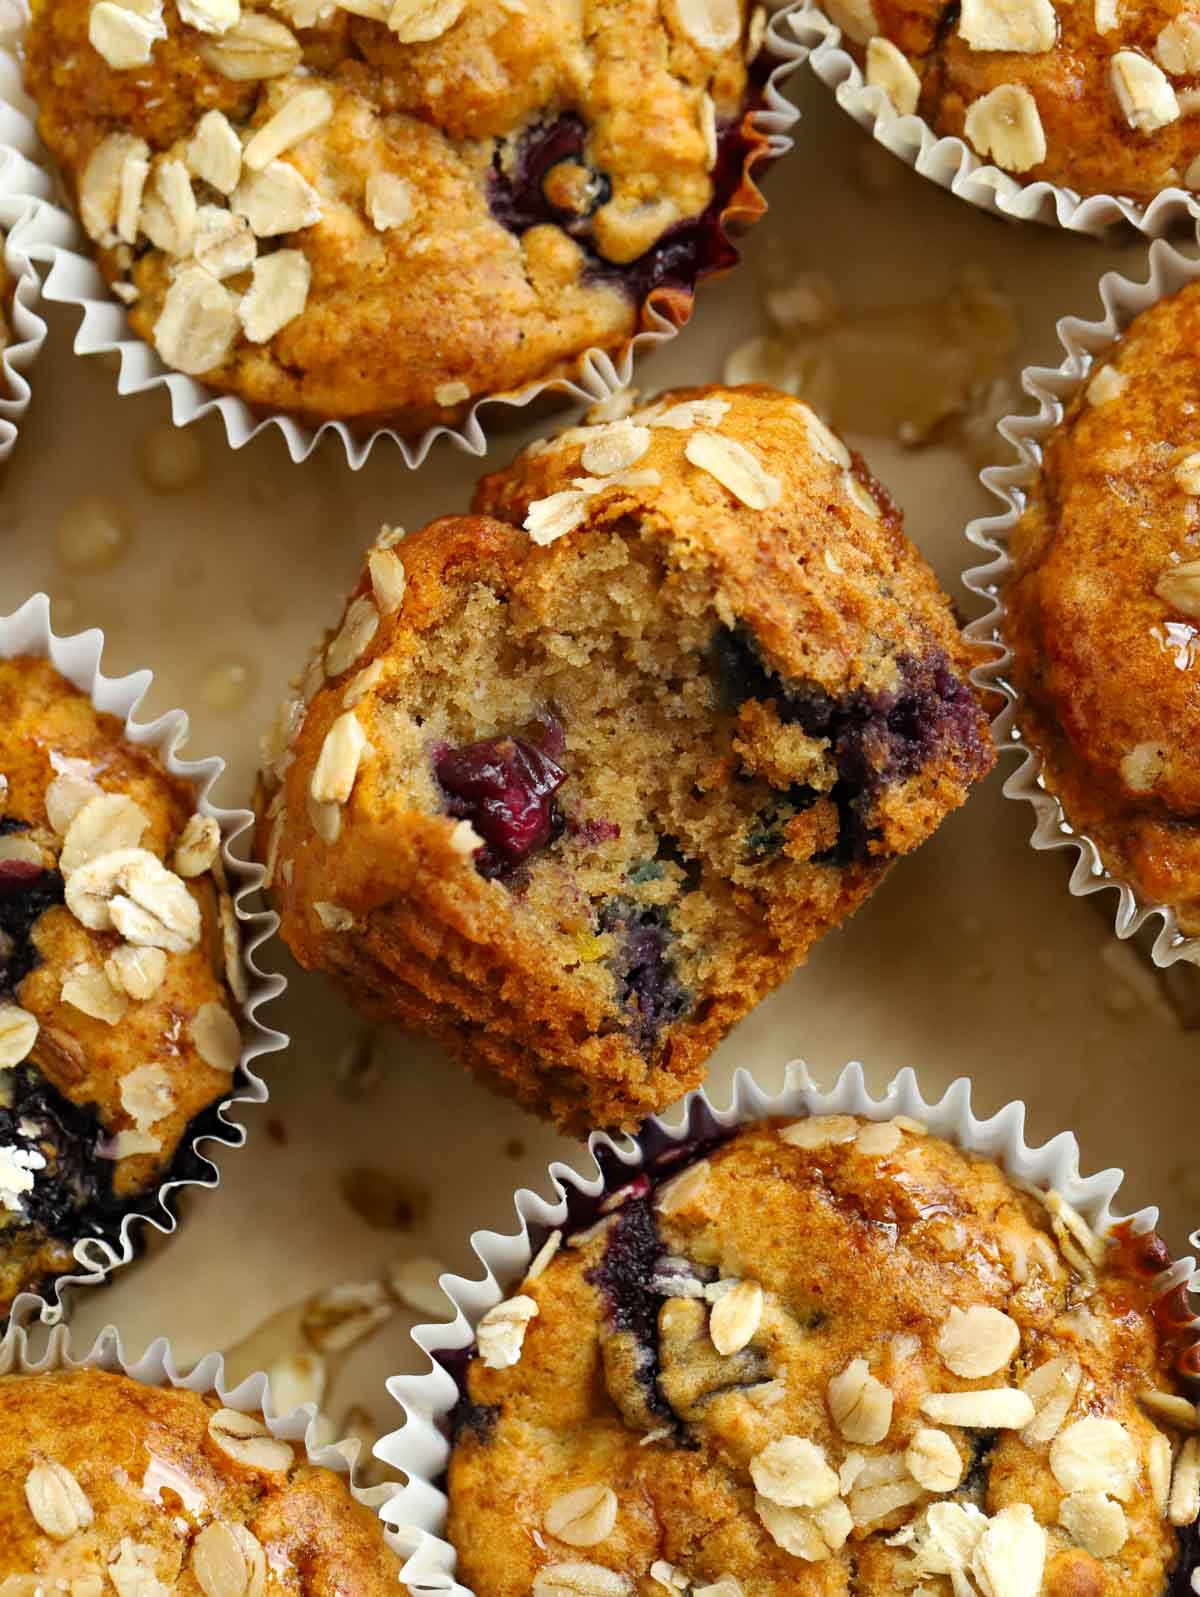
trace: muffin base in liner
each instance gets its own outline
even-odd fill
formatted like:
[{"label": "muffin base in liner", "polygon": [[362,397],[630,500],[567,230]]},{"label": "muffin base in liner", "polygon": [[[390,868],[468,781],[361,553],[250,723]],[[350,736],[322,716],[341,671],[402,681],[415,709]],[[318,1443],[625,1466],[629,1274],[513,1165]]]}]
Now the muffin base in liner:
[{"label": "muffin base in liner", "polygon": [[[166,1337],[156,1339],[135,1359],[124,1350],[117,1327],[105,1326],[87,1352],[73,1353],[69,1328],[59,1325],[46,1334],[31,1338],[28,1325],[15,1316],[0,1344],[0,1375],[34,1375],[62,1369],[92,1368],[125,1375],[145,1385],[183,1389],[202,1395],[216,1394],[222,1406],[243,1412],[261,1414],[272,1437],[304,1446],[308,1462],[346,1478],[351,1497],[377,1515],[397,1490],[395,1484],[367,1487],[356,1484],[353,1473],[363,1444],[356,1438],[328,1444],[319,1441],[317,1406],[311,1402],[286,1413],[275,1412],[268,1375],[256,1372],[231,1387],[225,1380],[223,1354],[209,1352],[186,1369],[177,1365]],[[385,1523],[384,1538],[391,1550],[403,1557],[403,1547]]]},{"label": "muffin base in liner", "polygon": [[[596,404],[631,385],[636,358],[674,338],[691,315],[695,294],[709,272],[701,272],[692,290],[663,286],[651,291],[640,309],[637,331],[615,352],[592,348],[562,364],[553,375],[475,400],[459,425],[438,424],[409,439],[390,427],[367,428],[332,420],[312,427],[284,413],[268,413],[235,396],[217,393],[193,378],[168,369],[151,346],[131,330],[126,309],[109,290],[78,224],[61,206],[43,200],[32,208],[19,231],[19,248],[34,261],[49,268],[43,290],[46,300],[71,305],[82,313],[74,349],[79,355],[114,354],[119,358],[118,394],[126,395],[167,388],[174,425],[185,426],[213,412],[220,414],[230,446],[238,450],[267,430],[278,428],[293,462],[304,462],[327,434],[339,439],[351,469],[359,470],[380,438],[397,445],[408,468],[420,467],[438,438],[445,438],[470,455],[483,456],[488,446],[485,411],[520,411],[544,396],[562,403]],[[758,168],[788,152],[799,113],[784,95],[784,84],[808,53],[785,25],[798,0],[770,19],[761,50],[771,69],[762,88],[762,105],[742,118],[747,141],[742,178],[719,215],[719,232],[728,242],[729,232],[758,218],[767,208],[754,177]],[[10,125],[29,124],[0,74],[0,111]]]},{"label": "muffin base in liner", "polygon": [[7,459],[13,450],[20,422],[30,404],[31,391],[27,375],[46,338],[47,326],[37,310],[41,294],[41,278],[20,243],[28,218],[51,194],[50,178],[34,162],[38,143],[31,123],[18,107],[22,96],[19,67],[10,55],[0,51],[0,229],[6,236],[4,263],[12,284],[11,299],[6,312],[13,340],[0,354],[0,464]]},{"label": "muffin base in liner", "polygon": [[[1026,1106],[1013,1101],[988,1120],[977,1119],[971,1108],[972,1084],[964,1077],[951,1084],[939,1101],[925,1101],[913,1070],[901,1070],[878,1099],[870,1095],[860,1063],[848,1063],[828,1092],[816,1086],[802,1061],[788,1066],[782,1091],[770,1096],[745,1069],[735,1073],[729,1107],[719,1109],[702,1089],[686,1095],[678,1123],[651,1117],[634,1138],[595,1133],[589,1138],[590,1168],[579,1170],[559,1161],[549,1167],[553,1199],[523,1188],[513,1198],[519,1227],[512,1235],[482,1229],[471,1236],[471,1247],[486,1272],[478,1281],[447,1274],[440,1280],[454,1318],[444,1324],[416,1326],[411,1335],[432,1366],[424,1375],[392,1377],[387,1386],[405,1414],[405,1425],[379,1439],[375,1455],[407,1476],[407,1484],[383,1510],[408,1555],[402,1576],[411,1591],[435,1590],[471,1597],[469,1589],[454,1579],[456,1554],[444,1535],[448,1502],[440,1485],[451,1454],[445,1426],[460,1397],[459,1384],[446,1367],[471,1346],[479,1319],[519,1283],[550,1230],[585,1226],[595,1215],[602,1196],[646,1170],[660,1178],[743,1125],[766,1118],[849,1113],[880,1122],[903,1114],[923,1122],[932,1134],[1001,1164],[1011,1179],[1044,1189],[1054,1187],[1101,1233],[1121,1223],[1137,1236],[1154,1230],[1158,1210],[1148,1207],[1126,1217],[1112,1208],[1124,1175],[1118,1168],[1081,1176],[1077,1139],[1066,1131],[1037,1148],[1024,1142]],[[1152,1287],[1173,1330],[1200,1333],[1200,1324],[1186,1291],[1196,1265],[1184,1257],[1154,1278]],[[1178,1373],[1200,1391],[1200,1345],[1190,1350]]]},{"label": "muffin base in liner", "polygon": [[964,585],[987,604],[987,612],[965,628],[971,641],[991,646],[993,657],[972,671],[972,680],[980,690],[1001,694],[1006,702],[992,729],[998,751],[1016,753],[1022,761],[1002,785],[1005,796],[1032,804],[1037,819],[1030,841],[1036,850],[1073,849],[1078,856],[1070,874],[1069,890],[1076,898],[1108,890],[1118,894],[1114,923],[1117,937],[1128,940],[1155,916],[1163,922],[1149,949],[1153,964],[1164,968],[1184,959],[1200,965],[1200,936],[1183,934],[1171,907],[1150,902],[1104,866],[1095,842],[1072,827],[1059,800],[1043,785],[1041,756],[1022,737],[1018,725],[1019,697],[1006,672],[1012,656],[1003,639],[1003,582],[1011,567],[1008,544],[1042,460],[1042,442],[1063,417],[1067,402],[1087,378],[1097,355],[1105,353],[1137,314],[1200,277],[1200,260],[1188,258],[1161,240],[1149,246],[1149,280],[1139,284],[1111,271],[1098,284],[1104,315],[1094,322],[1071,316],[1060,319],[1056,329],[1066,357],[1057,368],[1030,367],[1022,373],[1022,387],[1038,404],[1037,414],[1010,416],[999,423],[999,430],[1018,457],[1017,464],[985,468],[979,479],[1007,508],[1000,514],[977,518],[966,528],[966,537],[990,558],[964,572]]},{"label": "muffin base in liner", "polygon": [[261,1020],[260,1010],[283,993],[287,982],[280,975],[264,974],[256,959],[277,928],[277,917],[251,903],[261,886],[263,870],[234,853],[234,845],[249,838],[254,820],[248,811],[223,809],[212,802],[211,791],[226,767],[219,757],[185,760],[177,752],[187,739],[189,719],[182,710],[172,710],[150,722],[140,722],[136,714],[154,681],[147,669],[119,678],[106,677],[101,668],[105,637],[98,629],[59,639],[51,629],[49,598],[39,593],[11,615],[0,617],[0,658],[25,654],[45,658],[101,711],[120,719],[128,742],[155,750],[167,770],[193,787],[198,813],[215,818],[221,829],[223,865],[242,932],[242,954],[249,996],[241,1011],[243,1050],[227,1094],[198,1116],[176,1154],[173,1171],[154,1192],[132,1201],[114,1242],[95,1237],[82,1237],[73,1248],[79,1271],[56,1278],[42,1291],[19,1294],[13,1305],[12,1320],[27,1323],[35,1316],[50,1325],[62,1318],[67,1290],[102,1283],[114,1269],[133,1260],[143,1245],[142,1225],[168,1235],[177,1227],[177,1196],[189,1187],[217,1187],[221,1175],[204,1146],[241,1147],[247,1135],[230,1111],[238,1104],[267,1102],[268,1088],[252,1067],[262,1057],[286,1047],[288,1038]]},{"label": "muffin base in liner", "polygon": [[1099,237],[1126,224],[1153,238],[1194,229],[1200,214],[1200,194],[1177,187],[1165,189],[1147,204],[1108,194],[1082,196],[1070,188],[1040,180],[1027,182],[985,161],[960,137],[937,134],[921,116],[900,114],[880,88],[867,85],[860,63],[842,45],[842,31],[813,0],[806,0],[788,19],[816,76],[832,91],[839,105],[885,149],[929,180],[983,210],[1012,220],[1031,221]]}]

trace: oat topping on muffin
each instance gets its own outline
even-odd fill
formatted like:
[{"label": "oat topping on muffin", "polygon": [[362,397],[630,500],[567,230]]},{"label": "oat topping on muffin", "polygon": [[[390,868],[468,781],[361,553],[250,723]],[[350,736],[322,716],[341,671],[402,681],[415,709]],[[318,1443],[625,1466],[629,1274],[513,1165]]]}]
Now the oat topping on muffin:
[{"label": "oat topping on muffin", "polygon": [[98,711],[44,660],[0,660],[0,1283],[0,1317],[20,1290],[41,1288],[74,1266],[74,1245],[89,1237],[114,1239],[123,1218],[189,1154],[191,1123],[229,1088],[242,1051],[238,1006],[246,996],[236,915],[224,882],[217,823],[195,812],[193,790],[165,770],[155,754],[126,741],[120,722]]},{"label": "oat topping on muffin", "polygon": [[478,1597],[647,1597],[794,1592],[810,1597],[1156,1597],[1188,1590],[1197,1559],[1192,1526],[1200,1509],[1195,1406],[1174,1372],[1182,1347],[1159,1323],[1154,1283],[1170,1261],[1156,1236],[1097,1235],[1060,1195],[1010,1181],[994,1163],[954,1148],[905,1116],[880,1124],[832,1114],[793,1122],[764,1122],[681,1151],[613,1191],[551,1242],[512,1296],[483,1317],[474,1348],[452,1365],[462,1394],[453,1417],[448,1536],[457,1553],[457,1578]]},{"label": "oat topping on muffin", "polygon": [[649,293],[677,320],[685,320],[697,278],[735,260],[721,216],[733,200],[743,221],[762,207],[745,177],[766,146],[745,120],[758,101],[762,17],[747,0],[543,0],[454,0],[137,0],[36,0],[26,70],[44,138],[65,173],[104,273],[166,364],[260,405],[316,419],[388,420],[409,431],[460,415],[470,401],[564,371],[589,347],[619,348],[636,332]]},{"label": "oat topping on muffin", "polygon": [[886,0],[829,0],[824,7],[864,69],[867,83],[881,90],[898,113],[920,115],[938,134],[960,137],[982,158],[1026,180],[1048,180],[1084,194],[1109,193],[1146,203],[1168,187],[1200,187],[1200,18],[1177,0],[1142,9],[1121,7],[1113,0],[1066,4],[1045,0],[968,0],[951,7],[929,2],[905,9]]},{"label": "oat topping on muffin", "polygon": [[273,1437],[261,1415],[222,1408],[215,1395],[145,1385],[124,1375],[89,1369],[0,1377],[0,1591],[7,1597],[32,1597],[53,1591],[79,1597],[258,1597],[267,1592],[297,1597],[375,1597],[398,1589],[399,1560],[386,1545],[378,1515],[354,1500],[344,1476],[308,1462],[303,1447]]},{"label": "oat topping on muffin", "polygon": [[931,572],[902,534],[899,513],[867,469],[805,405],[767,388],[677,391],[627,416],[563,431],[480,484],[473,515],[447,517],[403,540],[392,530],[375,547],[338,628],[323,642],[265,745],[258,842],[288,944],[304,966],[326,970],[363,1011],[432,1033],[485,1080],[571,1128],[634,1123],[693,1084],[717,1041],[959,803],[993,760],[986,719],[967,681],[971,657]]},{"label": "oat topping on muffin", "polygon": [[1200,287],[1190,286],[1138,316],[1069,405],[1064,419],[1045,441],[1043,462],[1011,541],[1012,570],[1005,587],[1004,637],[1015,653],[1011,668],[1020,732],[1042,757],[1046,785],[1060,800],[1070,825],[1093,840],[1110,872],[1133,885],[1147,902],[1172,906],[1184,933],[1200,932],[1200,546],[1200,433],[1195,424],[1195,341],[1200,332]]}]

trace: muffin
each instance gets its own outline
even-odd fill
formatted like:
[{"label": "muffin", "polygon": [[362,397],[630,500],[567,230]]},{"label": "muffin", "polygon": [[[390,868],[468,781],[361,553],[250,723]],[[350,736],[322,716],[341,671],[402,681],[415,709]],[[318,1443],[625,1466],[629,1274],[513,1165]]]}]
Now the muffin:
[{"label": "muffin", "polygon": [[338,630],[321,646],[266,746],[257,838],[286,940],[302,966],[325,970],[362,1012],[431,1034],[486,1081],[570,1129],[633,1124],[694,1084],[718,1040],[872,891],[895,859],[923,841],[993,762],[986,720],[966,679],[971,660],[937,580],[902,533],[900,512],[868,470],[803,404],[766,388],[673,391],[629,418],[566,430],[479,484],[472,515],[445,517],[402,541],[393,529],[373,549]]},{"label": "muffin", "polygon": [[40,1290],[75,1267],[75,1246],[90,1237],[116,1245],[125,1216],[140,1211],[164,1180],[189,1168],[193,1135],[207,1110],[229,1092],[242,1049],[237,1009],[245,994],[236,917],[223,883],[217,822],[196,813],[192,787],[168,773],[152,750],[129,743],[118,720],[99,712],[44,659],[0,659],[0,1266],[0,1318],[22,1290]]},{"label": "muffin", "polygon": [[1200,127],[1191,113],[1200,78],[1200,28],[1190,10],[1173,0],[1148,8],[1120,8],[1111,0],[1084,6],[1056,6],[1049,0],[967,0],[952,13],[929,2],[905,7],[888,0],[828,0],[823,7],[843,33],[845,45],[863,67],[867,83],[880,89],[900,114],[918,114],[936,134],[962,139],[981,159],[1026,181],[1047,181],[1083,195],[1112,194],[1144,205],[1168,187],[1200,188]]},{"label": "muffin", "polygon": [[0,1377],[0,1589],[14,1594],[57,1589],[78,1597],[115,1591],[119,1597],[244,1597],[267,1590],[313,1597],[372,1597],[397,1590],[399,1560],[386,1546],[379,1517],[352,1497],[344,1477],[307,1461],[303,1447],[272,1437],[259,1416],[222,1408],[215,1395],[144,1385],[126,1376],[89,1368]]},{"label": "muffin", "polygon": [[1092,839],[1106,868],[1150,903],[1174,908],[1181,932],[1200,934],[1200,701],[1195,668],[1200,655],[1200,435],[1195,419],[1195,341],[1200,331],[1200,283],[1163,300],[1137,317],[1071,400],[1061,421],[1044,440],[1041,464],[1011,538],[1001,631],[1014,656],[1009,671],[1017,695],[1016,728],[1041,759],[1044,785],[1059,801],[1071,829]]},{"label": "muffin", "polygon": [[1195,1408],[1175,1372],[1184,1347],[1153,1293],[1169,1256],[1154,1234],[1098,1236],[1061,1195],[1010,1181],[995,1163],[955,1148],[906,1117],[880,1123],[833,1116],[759,1122],[690,1147],[663,1172],[642,1171],[548,1237],[514,1294],[481,1317],[472,1349],[446,1359],[459,1384],[448,1472],[448,1526],[459,1581],[478,1597],[630,1597],[680,1593],[884,1597],[1158,1597],[1190,1589],[1200,1492]]},{"label": "muffin", "polygon": [[27,81],[44,139],[63,172],[105,276],[128,306],[132,327],[174,368],[260,408],[318,422],[389,423],[408,435],[461,418],[473,401],[573,371],[587,349],[620,350],[657,310],[678,324],[687,320],[697,279],[736,260],[724,222],[752,220],[764,207],[747,174],[768,151],[751,120],[762,99],[764,14],[747,0],[584,0],[533,5],[499,0],[280,0],[252,7],[234,0],[36,1],[27,54]]}]

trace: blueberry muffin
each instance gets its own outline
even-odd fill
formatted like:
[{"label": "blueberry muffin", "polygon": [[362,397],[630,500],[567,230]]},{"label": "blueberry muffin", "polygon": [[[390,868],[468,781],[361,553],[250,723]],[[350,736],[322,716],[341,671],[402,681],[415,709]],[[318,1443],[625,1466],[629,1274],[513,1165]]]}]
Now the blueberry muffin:
[{"label": "blueberry muffin", "polygon": [[120,722],[99,712],[43,659],[0,659],[0,1319],[21,1290],[42,1288],[75,1268],[74,1246],[89,1237],[116,1243],[124,1215],[142,1208],[165,1178],[188,1169],[197,1118],[229,1091],[241,1051],[237,1004],[245,996],[236,918],[223,882],[217,822],[196,814],[193,790],[166,771],[153,751],[126,742]]},{"label": "blueberry muffin", "polygon": [[767,150],[748,120],[761,101],[763,13],[735,0],[273,0],[272,5],[211,0],[35,0],[26,71],[43,138],[63,171],[106,278],[129,307],[132,324],[169,366],[266,409],[310,419],[392,424],[408,434],[460,418],[472,401],[572,371],[584,350],[622,348],[655,308],[679,324],[687,319],[697,279],[734,261],[724,222],[753,220],[763,205],[747,174]]},{"label": "blueberry muffin", "polygon": [[898,510],[864,465],[802,404],[770,389],[676,391],[625,419],[565,431],[479,484],[472,515],[443,518],[402,541],[391,531],[374,548],[337,632],[320,648],[270,742],[260,798],[259,841],[287,942],[303,966],[327,970],[361,1010],[432,1034],[486,1080],[570,1129],[635,1123],[694,1084],[719,1038],[867,896],[897,857],[923,842],[993,761],[986,721],[966,679],[971,661],[935,577],[903,535]]},{"label": "blueberry muffin", "polygon": [[462,1394],[453,1414],[447,1535],[457,1552],[457,1579],[478,1597],[660,1597],[686,1593],[775,1597],[1157,1597],[1191,1590],[1200,1477],[1195,1405],[1175,1372],[1183,1352],[1151,1284],[1170,1261],[1155,1235],[1098,1237],[1060,1195],[1012,1183],[993,1162],[961,1152],[904,1117],[878,1124],[840,1115],[755,1124],[636,1177],[548,1238],[513,1295],[483,1315],[472,1350],[448,1357]]},{"label": "blueberry muffin", "polygon": [[1012,567],[1005,588],[1004,638],[1014,652],[1010,676],[1019,695],[1017,730],[1040,753],[1046,787],[1059,798],[1071,828],[1092,838],[1109,870],[1151,903],[1173,907],[1182,931],[1200,935],[1200,514],[1200,428],[1195,420],[1196,340],[1200,333],[1200,284],[1163,301],[1137,318],[1077,393],[1044,445],[1043,461],[1011,540]]},{"label": "blueberry muffin", "polygon": [[845,44],[864,68],[867,83],[880,88],[899,113],[920,115],[937,134],[962,138],[983,160],[1027,181],[1049,181],[1084,195],[1115,194],[1145,205],[1169,186],[1200,189],[1200,125],[1192,112],[1200,80],[1200,20],[1177,0],[1140,7],[1119,8],[1115,0],[1073,5],[1044,0],[968,0],[949,8],[938,3],[900,4],[893,0],[827,0],[824,8],[842,30]]},{"label": "blueberry muffin", "polygon": [[266,1591],[298,1597],[381,1597],[398,1589],[399,1560],[386,1546],[379,1517],[353,1499],[344,1477],[308,1462],[303,1447],[272,1438],[260,1417],[222,1408],[216,1396],[144,1385],[123,1375],[85,1369],[0,1378],[0,1589],[14,1595],[57,1590],[79,1597],[251,1597]]}]

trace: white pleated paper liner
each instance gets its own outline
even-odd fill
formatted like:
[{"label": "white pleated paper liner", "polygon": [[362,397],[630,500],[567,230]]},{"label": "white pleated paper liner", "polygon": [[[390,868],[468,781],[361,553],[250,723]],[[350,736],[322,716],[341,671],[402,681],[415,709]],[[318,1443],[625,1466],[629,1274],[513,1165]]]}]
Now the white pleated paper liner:
[{"label": "white pleated paper liner", "polygon": [[177,1227],[177,1200],[186,1188],[218,1186],[220,1174],[208,1150],[241,1147],[247,1133],[231,1112],[242,1103],[266,1103],[267,1087],[253,1068],[262,1057],[286,1047],[288,1038],[262,1021],[261,1009],[282,994],[286,984],[281,976],[264,974],[256,961],[260,950],[277,929],[276,917],[250,903],[261,886],[262,868],[244,860],[234,846],[247,841],[254,821],[249,811],[220,809],[210,794],[225,767],[221,759],[186,760],[177,752],[188,737],[188,717],[175,709],[147,723],[136,718],[154,678],[147,669],[119,678],[106,677],[101,668],[105,637],[98,629],[59,639],[51,630],[49,598],[39,593],[12,614],[0,617],[0,658],[28,655],[44,657],[100,710],[118,718],[130,743],[155,749],[166,769],[193,787],[198,813],[215,818],[221,828],[223,864],[242,935],[242,952],[248,995],[240,1013],[244,1048],[227,1095],[201,1114],[191,1127],[187,1143],[179,1150],[172,1175],[122,1219],[116,1243],[88,1236],[74,1244],[78,1271],[58,1278],[44,1296],[29,1292],[16,1298],[12,1317],[27,1322],[35,1316],[50,1325],[61,1318],[69,1290],[102,1283],[114,1269],[131,1261],[143,1246],[142,1225],[168,1235]]},{"label": "white pleated paper liner", "polygon": [[1006,506],[1001,514],[978,518],[966,528],[966,537],[989,557],[963,574],[964,585],[987,604],[987,613],[969,624],[965,633],[973,641],[991,646],[992,658],[971,673],[977,687],[1000,693],[1006,702],[992,729],[998,751],[1015,753],[1022,761],[1003,784],[1005,796],[1030,803],[1037,818],[1030,842],[1037,851],[1068,849],[1077,855],[1069,880],[1069,892],[1078,898],[1105,891],[1116,892],[1115,929],[1118,938],[1129,939],[1156,916],[1162,921],[1150,947],[1153,963],[1165,968],[1182,959],[1200,964],[1200,937],[1181,933],[1173,908],[1144,900],[1132,886],[1106,870],[1094,841],[1072,827],[1058,799],[1043,786],[1041,755],[1020,736],[1019,697],[1006,672],[1012,656],[1004,640],[1004,584],[1011,567],[1008,544],[1042,460],[1042,441],[1061,420],[1070,398],[1086,380],[1097,355],[1105,352],[1139,312],[1200,277],[1200,260],[1189,259],[1160,239],[1149,247],[1149,280],[1138,284],[1112,271],[1102,277],[1099,288],[1104,315],[1094,322],[1067,316],[1056,325],[1065,356],[1058,368],[1028,367],[1022,375],[1022,387],[1037,402],[1037,414],[1008,417],[999,424],[999,432],[1013,447],[1017,463],[986,468],[980,475],[984,486]]},{"label": "white pleated paper liner", "polygon": [[40,275],[20,245],[26,219],[51,195],[51,180],[35,162],[38,149],[37,135],[25,111],[19,68],[12,56],[0,49],[0,230],[5,234],[4,263],[12,284],[12,296],[5,309],[13,339],[0,354],[0,463],[11,454],[21,420],[32,397],[27,375],[44,342],[48,328],[37,310],[41,292]]},{"label": "white pleated paper liner", "polygon": [[[447,1274],[442,1281],[450,1322],[416,1327],[411,1334],[431,1365],[425,1375],[392,1377],[388,1388],[405,1413],[405,1425],[379,1439],[376,1455],[407,1476],[407,1483],[383,1510],[409,1556],[402,1575],[410,1591],[447,1591],[454,1597],[471,1597],[469,1590],[454,1579],[455,1551],[444,1535],[448,1502],[440,1485],[449,1461],[448,1422],[460,1396],[459,1385],[446,1367],[464,1360],[481,1316],[521,1282],[540,1244],[551,1230],[591,1224],[603,1195],[636,1179],[643,1170],[658,1180],[743,1125],[766,1118],[849,1113],[880,1122],[901,1114],[923,1122],[932,1134],[999,1163],[1012,1179],[1041,1189],[1056,1188],[1101,1235],[1121,1223],[1138,1236],[1155,1229],[1158,1211],[1150,1207],[1125,1217],[1112,1209],[1124,1175],[1118,1168],[1081,1176],[1077,1140],[1067,1131],[1036,1148],[1024,1142],[1026,1106],[1014,1101],[988,1120],[978,1120],[971,1109],[971,1082],[957,1079],[938,1101],[925,1101],[914,1071],[903,1069],[877,1099],[869,1093],[861,1064],[848,1063],[829,1092],[819,1089],[802,1063],[789,1065],[783,1089],[772,1097],[745,1070],[735,1074],[729,1106],[719,1109],[701,1089],[686,1096],[677,1125],[652,1117],[634,1139],[594,1132],[588,1141],[589,1167],[581,1171],[559,1161],[549,1167],[552,1198],[521,1188],[513,1198],[519,1227],[512,1235],[486,1230],[473,1233],[470,1246],[485,1270],[478,1281]],[[1151,1279],[1157,1298],[1173,1300],[1172,1327],[1200,1334],[1200,1322],[1186,1293],[1195,1262],[1185,1257]]]},{"label": "white pleated paper liner", "polygon": [[842,45],[842,31],[813,0],[805,0],[788,19],[816,75],[833,93],[839,105],[884,148],[926,178],[987,212],[1014,220],[1032,221],[1098,237],[1126,223],[1151,238],[1193,229],[1200,214],[1200,195],[1178,187],[1164,189],[1146,206],[1125,197],[1103,194],[1083,197],[1071,189],[1041,180],[1025,182],[982,159],[962,138],[937,134],[919,115],[901,115],[880,88],[867,85],[860,65]]},{"label": "white pleated paper liner", "polygon": [[[395,1484],[364,1488],[356,1483],[353,1475],[362,1443],[356,1439],[321,1444],[315,1404],[307,1404],[288,1412],[276,1412],[267,1375],[256,1372],[232,1387],[225,1381],[223,1356],[209,1352],[187,1369],[179,1368],[166,1337],[155,1340],[135,1359],[125,1352],[116,1326],[105,1327],[87,1351],[74,1352],[70,1330],[61,1324],[32,1344],[28,1328],[15,1314],[0,1344],[0,1376],[42,1374],[53,1370],[90,1368],[126,1375],[144,1385],[184,1389],[203,1396],[215,1394],[222,1407],[261,1416],[273,1438],[303,1445],[309,1463],[345,1477],[352,1498],[377,1515],[396,1490]],[[392,1551],[403,1556],[403,1548],[385,1524],[383,1538]]]},{"label": "white pleated paper liner", "polygon": [[[560,403],[596,404],[631,384],[635,359],[677,336],[680,326],[654,304],[655,290],[640,312],[639,329],[615,354],[594,348],[577,357],[562,374],[477,400],[459,426],[437,425],[410,440],[386,426],[367,433],[339,420],[312,427],[282,413],[266,414],[233,395],[218,395],[193,378],[168,369],[151,346],[131,331],[126,307],[113,296],[93,260],[81,229],[59,205],[42,203],[33,209],[20,231],[19,244],[32,260],[49,268],[43,287],[46,300],[75,306],[82,314],[74,350],[82,355],[115,354],[119,359],[118,394],[127,395],[163,388],[169,393],[172,421],[182,427],[215,412],[221,416],[230,445],[238,450],[270,428],[279,430],[293,463],[304,462],[327,434],[339,439],[351,469],[361,469],[375,444],[385,438],[398,447],[407,467],[418,468],[441,437],[469,454],[482,457],[488,446],[485,424],[491,411],[498,424],[541,398],[558,394]],[[761,139],[760,152],[722,213],[722,229],[761,202],[756,182],[762,171],[789,150],[799,113],[784,95],[785,84],[807,53],[784,24],[797,0],[770,18],[761,49],[771,68],[762,90],[763,104],[750,118],[751,131]]]}]

